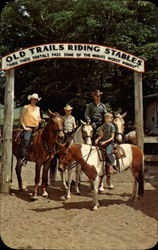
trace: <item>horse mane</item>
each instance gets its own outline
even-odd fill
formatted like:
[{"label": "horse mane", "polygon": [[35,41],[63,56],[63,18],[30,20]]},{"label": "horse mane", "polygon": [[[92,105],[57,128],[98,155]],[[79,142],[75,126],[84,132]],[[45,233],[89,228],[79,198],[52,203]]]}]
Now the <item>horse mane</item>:
[{"label": "horse mane", "polygon": [[74,143],[79,143],[83,144],[84,142],[82,135],[82,133],[81,129],[82,125],[80,125],[76,131],[74,135],[74,136],[73,140],[74,138]]}]

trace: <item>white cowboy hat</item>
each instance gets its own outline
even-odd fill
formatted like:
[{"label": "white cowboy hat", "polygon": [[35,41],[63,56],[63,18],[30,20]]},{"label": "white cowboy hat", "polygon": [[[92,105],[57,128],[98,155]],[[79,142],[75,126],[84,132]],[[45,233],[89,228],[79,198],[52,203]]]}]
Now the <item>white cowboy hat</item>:
[{"label": "white cowboy hat", "polygon": [[39,94],[35,93],[31,95],[28,95],[27,99],[28,97],[28,100],[34,99],[37,99],[39,101],[42,99],[37,95]]},{"label": "white cowboy hat", "polygon": [[99,90],[94,90],[96,91],[92,91],[91,94],[93,96],[98,95],[96,96],[100,96],[104,93]]},{"label": "white cowboy hat", "polygon": [[64,108],[64,110],[72,110],[74,108],[69,105],[66,105]]}]

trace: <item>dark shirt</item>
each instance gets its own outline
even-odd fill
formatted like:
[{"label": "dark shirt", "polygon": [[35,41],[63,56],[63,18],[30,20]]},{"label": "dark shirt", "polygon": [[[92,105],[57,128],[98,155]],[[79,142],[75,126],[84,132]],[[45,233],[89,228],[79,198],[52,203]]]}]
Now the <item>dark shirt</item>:
[{"label": "dark shirt", "polygon": [[111,123],[104,123],[100,128],[100,130],[102,134],[102,136],[101,141],[105,141],[111,138],[112,137],[112,133],[115,133],[115,126]]},{"label": "dark shirt", "polygon": [[97,105],[93,102],[93,103],[88,104],[86,109],[85,112],[85,117],[86,121],[90,119],[93,122],[102,122],[103,120],[104,114],[108,113],[107,112],[106,106],[102,103],[101,103]]}]

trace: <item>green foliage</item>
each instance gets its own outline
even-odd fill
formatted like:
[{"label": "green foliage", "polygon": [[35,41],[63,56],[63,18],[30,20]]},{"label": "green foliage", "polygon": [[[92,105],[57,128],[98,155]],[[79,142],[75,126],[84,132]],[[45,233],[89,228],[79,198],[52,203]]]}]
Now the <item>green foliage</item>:
[{"label": "green foliage", "polygon": [[[52,1],[44,0],[17,0],[19,1],[9,2],[3,9],[1,14],[0,31],[0,48],[3,56],[19,49],[40,44],[61,42],[90,43],[104,45],[122,50],[141,57],[146,60],[147,72],[143,74],[144,95],[157,92],[158,90],[157,78],[158,72],[158,67],[156,59],[158,48],[157,44],[158,30],[158,9],[154,5],[147,1],[123,0],[57,0]],[[131,116],[127,119],[133,119],[134,115],[134,93],[133,72],[124,68],[111,64],[95,60],[91,61],[87,60],[54,59],[27,64],[16,69],[15,96],[16,101],[19,105],[26,103],[26,96],[33,92],[38,92],[42,97],[41,106],[45,111],[48,107],[53,110],[61,110],[66,103],[71,103],[76,111],[75,115],[82,117],[87,103],[91,101],[90,92],[92,89],[99,88],[104,91],[103,101],[109,106],[109,109],[127,111]],[[4,83],[5,77],[0,75],[0,88],[4,91]],[[0,97],[2,99],[2,90]]]}]

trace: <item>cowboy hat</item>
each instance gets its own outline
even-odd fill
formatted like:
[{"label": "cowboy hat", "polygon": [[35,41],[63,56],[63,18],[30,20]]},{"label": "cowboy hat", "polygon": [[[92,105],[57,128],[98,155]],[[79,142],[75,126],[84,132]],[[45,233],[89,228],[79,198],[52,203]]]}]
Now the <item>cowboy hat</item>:
[{"label": "cowboy hat", "polygon": [[113,118],[113,114],[109,112],[108,112],[106,113],[105,113],[104,117],[108,117]]},{"label": "cowboy hat", "polygon": [[104,93],[99,90],[94,90],[96,91],[92,91],[91,94],[93,96],[98,95],[96,96],[100,96]]},{"label": "cowboy hat", "polygon": [[35,93],[31,95],[28,95],[27,99],[28,97],[28,100],[34,99],[37,99],[39,101],[42,99],[38,96],[39,95]]},{"label": "cowboy hat", "polygon": [[74,108],[69,105],[66,105],[64,108],[64,110],[72,110]]}]

